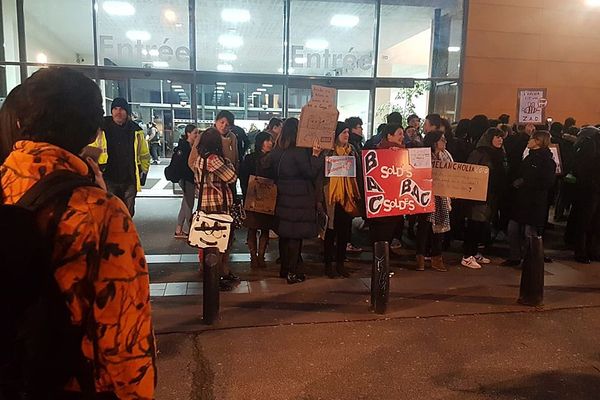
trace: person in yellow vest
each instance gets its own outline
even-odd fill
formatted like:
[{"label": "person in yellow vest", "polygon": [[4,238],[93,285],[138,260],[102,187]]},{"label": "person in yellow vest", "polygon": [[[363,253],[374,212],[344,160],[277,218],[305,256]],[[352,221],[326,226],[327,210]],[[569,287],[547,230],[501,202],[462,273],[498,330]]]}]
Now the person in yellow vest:
[{"label": "person in yellow vest", "polygon": [[149,169],[151,159],[148,145],[142,128],[130,119],[130,106],[124,98],[114,98],[111,108],[111,115],[104,118],[102,130],[93,145],[103,150],[98,161],[103,171],[108,190],[122,200],[127,207],[132,217],[135,211],[135,199],[143,184]]}]

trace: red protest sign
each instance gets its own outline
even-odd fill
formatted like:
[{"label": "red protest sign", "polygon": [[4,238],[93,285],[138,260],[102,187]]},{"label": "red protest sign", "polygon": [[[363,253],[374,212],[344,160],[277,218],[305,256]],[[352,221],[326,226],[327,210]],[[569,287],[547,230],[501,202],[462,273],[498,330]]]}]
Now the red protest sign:
[{"label": "red protest sign", "polygon": [[433,212],[435,208],[432,191],[431,153],[429,148],[391,150],[393,149],[370,150],[362,151],[365,192],[365,203],[368,218],[373,218]]}]

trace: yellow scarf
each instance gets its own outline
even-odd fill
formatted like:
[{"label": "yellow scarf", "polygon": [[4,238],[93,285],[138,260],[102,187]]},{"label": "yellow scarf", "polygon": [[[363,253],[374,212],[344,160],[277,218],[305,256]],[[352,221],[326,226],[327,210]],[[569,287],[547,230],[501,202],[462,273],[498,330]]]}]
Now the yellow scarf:
[{"label": "yellow scarf", "polygon": [[[356,178],[346,177],[331,177],[329,182],[328,201],[329,203],[334,205],[338,203],[342,206],[345,212],[352,216],[360,216],[360,209],[357,203],[360,198],[360,193],[358,187]],[[347,145],[343,147],[336,145],[335,147],[334,154],[338,156],[346,156],[350,155],[351,147]]]}]

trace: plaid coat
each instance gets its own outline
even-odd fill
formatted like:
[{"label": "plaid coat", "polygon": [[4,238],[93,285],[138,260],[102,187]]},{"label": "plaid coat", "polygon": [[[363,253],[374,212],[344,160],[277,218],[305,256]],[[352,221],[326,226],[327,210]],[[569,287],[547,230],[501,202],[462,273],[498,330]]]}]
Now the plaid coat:
[{"label": "plaid coat", "polygon": [[[212,213],[229,212],[229,209],[233,203],[233,195],[229,185],[235,182],[237,177],[233,163],[227,159],[224,159],[212,153],[208,158],[198,157],[195,162],[194,168],[195,180],[197,191],[202,193],[202,197],[199,201],[199,209],[207,213]],[[200,183],[202,178],[203,170],[205,166],[204,162],[206,159],[206,173],[202,190],[200,190]],[[225,203],[223,193],[223,188],[225,190],[227,209],[225,211]]]}]

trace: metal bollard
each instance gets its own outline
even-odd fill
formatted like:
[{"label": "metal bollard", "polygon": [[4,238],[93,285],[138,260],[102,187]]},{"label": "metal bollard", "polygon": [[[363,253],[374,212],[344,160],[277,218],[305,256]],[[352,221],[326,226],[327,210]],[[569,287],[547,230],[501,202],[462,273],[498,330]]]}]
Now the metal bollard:
[{"label": "metal bollard", "polygon": [[371,289],[371,303],[370,310],[375,313],[382,314],[386,312],[389,296],[389,243],[386,241],[382,241],[374,243],[374,256],[372,268]]},{"label": "metal bollard", "polygon": [[525,256],[522,265],[522,271],[518,303],[529,306],[539,306],[543,304],[544,276],[544,253],[542,237],[537,236],[527,238],[527,247]]},{"label": "metal bollard", "polygon": [[218,319],[220,302],[219,279],[220,281],[219,266],[221,256],[217,248],[204,248],[203,275],[203,322],[208,325],[212,324]]}]

